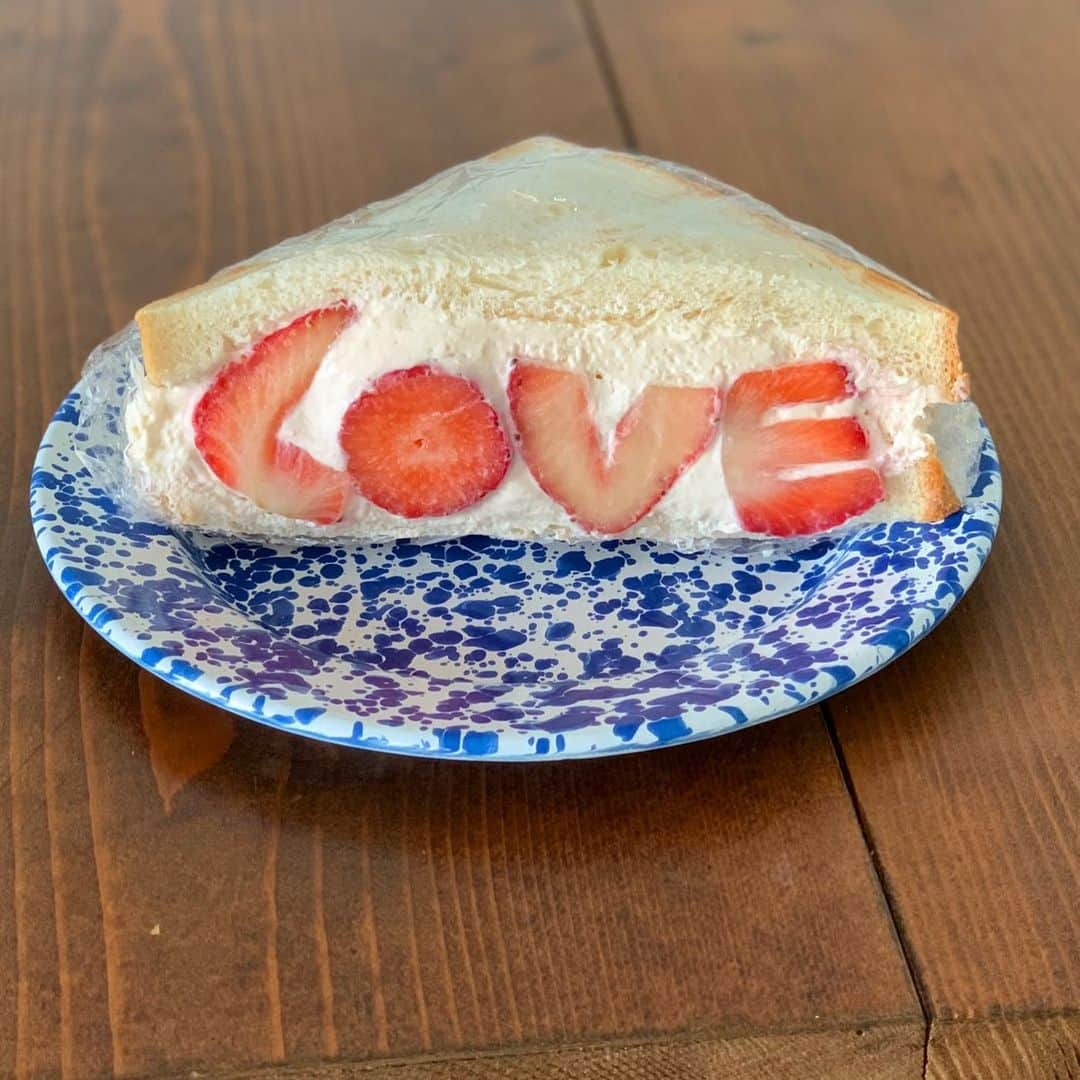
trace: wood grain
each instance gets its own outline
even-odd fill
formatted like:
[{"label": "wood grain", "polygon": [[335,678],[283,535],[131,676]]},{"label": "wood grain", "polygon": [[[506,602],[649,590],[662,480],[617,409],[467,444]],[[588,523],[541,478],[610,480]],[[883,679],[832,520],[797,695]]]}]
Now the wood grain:
[{"label": "wood grain", "polygon": [[1069,1015],[1047,1016],[1030,1015],[1013,1018],[1000,1017],[973,1021],[953,1021],[935,1022],[931,1028],[928,1052],[927,1080],[962,1080],[971,1076],[991,1080],[1040,1080],[1047,1077],[1075,1080],[1080,1074],[1080,1020],[1074,1012]]},{"label": "wood grain", "polygon": [[572,4],[318,1],[21,0],[0,6],[0,362],[6,387],[0,455],[6,506],[0,579],[0,933],[0,991],[0,1075],[86,1077],[285,1067],[315,1072],[337,1058],[346,1071],[382,1061],[400,1075],[439,1075],[475,1059],[474,1075],[809,1075],[912,1076],[920,1069],[924,1022],[826,731],[813,712],[713,743],[646,757],[563,766],[462,768],[337,751],[220,717],[147,679],[82,626],[48,579],[30,539],[24,488],[41,429],[93,344],[123,324],[140,303],[202,279],[220,265],[475,154],[540,130],[609,145],[622,137],[583,18]]},{"label": "wood grain", "polygon": [[[773,1080],[826,1080],[849,1077],[912,1080],[921,1076],[922,1036],[908,1024],[885,1024],[838,1032],[774,1032],[765,1037],[701,1038],[666,1038],[652,1041],[536,1047],[526,1052],[473,1054],[292,1067],[274,1072],[294,1080],[339,1080],[355,1077],[365,1080],[387,1080],[404,1075],[417,1080],[654,1080],[726,1080],[733,1077],[768,1077]],[[258,1078],[261,1070],[236,1072],[235,1077]]]},{"label": "wood grain", "polygon": [[[1006,510],[1001,533],[983,577],[957,611],[923,646],[829,705],[859,805],[936,1033],[929,1046],[930,1075],[1072,1075],[1077,1068],[1075,1015],[1080,1004],[1080,731],[1077,726],[1080,595],[1075,542],[1080,516],[1078,425],[1080,313],[1075,294],[1080,275],[1080,130],[1075,119],[1080,90],[1080,11],[1064,3],[842,4],[824,5],[684,3],[668,10],[647,2],[598,0],[598,24],[642,149],[697,164],[850,242],[938,294],[961,313],[962,350],[1004,461]],[[1037,1016],[1064,1009],[1060,1053],[1041,1037]],[[948,1020],[1014,1018],[953,1028]]]}]

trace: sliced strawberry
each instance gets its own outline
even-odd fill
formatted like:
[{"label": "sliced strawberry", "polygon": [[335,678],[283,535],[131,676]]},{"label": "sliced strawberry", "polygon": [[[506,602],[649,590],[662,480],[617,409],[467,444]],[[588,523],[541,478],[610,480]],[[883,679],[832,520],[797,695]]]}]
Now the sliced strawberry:
[{"label": "sliced strawberry", "polygon": [[591,532],[612,535],[625,531],[652,509],[682,473],[705,450],[715,435],[719,396],[712,388],[677,388],[649,385],[618,423],[609,452],[605,451],[592,417],[585,376],[526,362],[518,362],[510,375],[509,398],[523,456],[539,486],[579,524]]},{"label": "sliced strawberry", "polygon": [[264,510],[290,517],[327,525],[340,520],[349,490],[348,476],[315,460],[306,451],[278,439],[281,424],[309,386],[327,349],[356,312],[345,304],[308,313],[261,340],[247,355],[225,367],[199,400],[193,414],[195,444],[209,467],[224,484],[245,495]]},{"label": "sliced strawberry", "polygon": [[[757,428],[753,442],[753,455],[773,472],[805,466],[865,459],[868,448],[868,439],[864,428],[853,416],[815,420],[792,420],[766,424]],[[733,407],[729,400],[725,430],[731,428],[733,409],[739,409],[738,401]],[[734,423],[738,425],[741,418],[736,414]]]},{"label": "sliced strawberry", "polygon": [[[725,479],[744,530],[779,536],[803,535],[827,530],[870,508],[885,496],[881,476],[871,467],[853,467],[847,463],[865,461],[869,445],[865,430],[854,417],[768,422],[768,412],[777,406],[841,400],[852,393],[846,369],[841,364],[829,361],[748,373],[736,380],[725,403],[722,452]],[[813,475],[799,476],[789,471],[808,466],[817,466]],[[821,468],[836,463],[835,471]]]},{"label": "sliced strawberry", "polygon": [[339,440],[347,460],[349,473],[362,495],[384,509],[406,518],[448,515],[467,508],[496,488],[506,473],[511,452],[498,417],[474,383],[426,364],[385,374],[350,405],[343,418]]}]

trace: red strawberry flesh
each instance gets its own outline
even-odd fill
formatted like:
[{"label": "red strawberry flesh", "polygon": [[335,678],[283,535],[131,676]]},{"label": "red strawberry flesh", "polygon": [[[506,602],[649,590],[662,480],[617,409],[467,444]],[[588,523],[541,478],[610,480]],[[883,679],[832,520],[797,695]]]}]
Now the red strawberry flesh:
[{"label": "red strawberry flesh", "polygon": [[592,416],[586,376],[520,360],[511,371],[509,398],[523,457],[539,486],[587,531],[613,536],[631,527],[653,508],[687,467],[700,456],[715,436],[718,395],[713,388],[678,388],[650,385],[619,421],[607,452]]},{"label": "red strawberry flesh", "polygon": [[[778,536],[804,535],[830,529],[871,508],[885,496],[881,477],[866,459],[869,447],[866,431],[854,417],[769,421],[769,412],[778,406],[839,401],[853,393],[845,367],[838,362],[825,361],[745,374],[736,381],[728,395],[724,408],[723,463],[725,479],[744,530]],[[817,467],[813,475],[793,476],[790,471],[809,466]],[[852,467],[851,462],[866,462],[865,467]],[[835,463],[836,470],[822,468]]]},{"label": "red strawberry flesh", "polygon": [[278,439],[282,423],[309,387],[327,350],[356,312],[348,305],[343,304],[310,312],[261,340],[248,354],[224,367],[196,405],[193,416],[196,447],[211,470],[224,484],[249,498],[259,507],[273,513],[318,524],[330,524],[340,520],[350,487],[347,475],[317,461],[303,449]]},{"label": "red strawberry flesh", "polygon": [[445,516],[468,508],[499,486],[510,462],[510,449],[497,415],[473,383],[427,364],[384,374],[347,408],[338,437],[354,484],[365,498],[390,512],[406,518]]}]

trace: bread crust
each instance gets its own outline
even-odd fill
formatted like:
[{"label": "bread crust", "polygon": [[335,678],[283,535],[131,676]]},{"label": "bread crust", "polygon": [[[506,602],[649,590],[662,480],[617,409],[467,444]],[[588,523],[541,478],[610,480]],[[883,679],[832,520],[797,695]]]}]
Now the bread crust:
[{"label": "bread crust", "polygon": [[889,478],[886,484],[886,495],[890,511],[889,518],[928,523],[939,521],[961,508],[962,503],[949,480],[933,447],[928,455],[920,459],[902,473]]},{"label": "bread crust", "polygon": [[960,509],[962,502],[949,481],[942,464],[935,452],[916,463],[915,467],[922,501],[923,521],[930,522],[938,521]]},{"label": "bread crust", "polygon": [[[324,261],[359,244],[366,251],[365,243],[345,235],[344,242],[304,248],[291,245],[261,253],[240,264],[223,269],[210,280],[145,306],[136,314],[147,375],[154,383],[169,384],[201,378],[234,352],[299,312],[286,303],[263,301],[295,269],[315,281]],[[900,298],[907,308],[920,309],[935,320],[940,329],[926,333],[925,368],[943,399],[951,401],[964,396],[965,380],[957,346],[955,314],[886,272],[862,262],[814,231],[789,223],[748,198],[738,204],[765,228],[812,246],[827,262],[878,294]],[[601,153],[624,167],[639,169],[677,189],[713,199],[733,189],[678,167],[617,151],[605,151]],[[508,146],[482,159],[479,165],[582,152],[580,147],[551,137],[536,137]],[[329,279],[308,289],[304,299],[312,308],[341,299],[355,283],[340,279],[337,293]],[[237,325],[226,314],[247,299],[264,325]],[[340,240],[335,222],[308,235],[317,245],[323,235]],[[348,225],[355,225],[373,212],[365,210],[349,216]],[[583,314],[568,312],[568,325],[582,322]]]},{"label": "bread crust", "polygon": [[[958,314],[897,276],[822,245],[821,252],[836,265],[855,272],[881,292],[894,292],[935,311],[941,317],[941,340],[943,379],[939,387],[947,401],[956,402],[966,400],[970,393],[969,379],[962,365],[958,341]],[[653,160],[624,152],[611,150],[605,152],[611,157],[655,173],[662,172],[666,179],[700,195],[714,198],[735,190],[718,181],[697,179],[690,175],[658,166]],[[519,142],[489,156],[491,160],[507,160],[530,153],[541,146],[570,151],[578,148],[573,144],[553,137],[539,136]],[[779,219],[771,214],[762,214],[761,223],[767,228],[791,234],[794,230],[787,219]]]}]

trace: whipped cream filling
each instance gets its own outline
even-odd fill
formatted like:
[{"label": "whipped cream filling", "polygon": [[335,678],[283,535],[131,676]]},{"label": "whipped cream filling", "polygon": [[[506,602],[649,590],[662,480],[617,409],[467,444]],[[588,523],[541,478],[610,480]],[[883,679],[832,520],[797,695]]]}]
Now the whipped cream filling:
[{"label": "whipped cream filling", "polygon": [[[775,367],[806,360],[837,359],[847,366],[856,394],[839,402],[778,407],[766,415],[769,422],[855,415],[870,437],[868,460],[886,476],[900,473],[928,452],[930,441],[919,424],[928,406],[939,399],[933,388],[915,385],[870,362],[854,349],[831,349],[795,339],[696,342],[689,327],[685,342],[610,324],[569,328],[557,322],[517,322],[476,318],[451,320],[432,306],[379,295],[353,299],[359,315],[332,344],[307,392],[285,420],[279,435],[335,469],[346,467],[338,436],[345,409],[377,378],[388,371],[429,363],[473,381],[497,411],[508,434],[513,431],[506,389],[511,364],[519,357],[584,374],[588,379],[594,420],[609,445],[617,423],[648,384],[728,387],[723,372]],[[211,380],[165,387],[150,383],[140,368],[133,373],[136,386],[127,408],[128,461],[138,487],[172,517],[230,531],[275,534],[450,537],[469,533],[574,538],[587,535],[536,483],[517,452],[499,488],[459,514],[405,521],[353,494],[338,525],[317,526],[268,513],[215,478],[195,447],[192,413]],[[722,439],[718,436],[644,519],[622,535],[677,541],[721,535],[744,535],[725,486],[721,460]],[[860,462],[791,469],[792,475],[816,475],[864,464]]]}]

